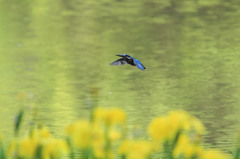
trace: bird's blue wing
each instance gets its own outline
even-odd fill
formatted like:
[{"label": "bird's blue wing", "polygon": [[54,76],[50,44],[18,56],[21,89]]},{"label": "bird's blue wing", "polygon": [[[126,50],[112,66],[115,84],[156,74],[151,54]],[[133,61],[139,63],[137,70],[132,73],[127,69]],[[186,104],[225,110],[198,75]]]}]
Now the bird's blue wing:
[{"label": "bird's blue wing", "polygon": [[147,69],[142,65],[140,61],[136,59],[133,60],[133,61],[137,68],[143,70]]},{"label": "bird's blue wing", "polygon": [[128,64],[126,60],[123,58],[121,58],[109,64],[112,65],[123,65]]}]

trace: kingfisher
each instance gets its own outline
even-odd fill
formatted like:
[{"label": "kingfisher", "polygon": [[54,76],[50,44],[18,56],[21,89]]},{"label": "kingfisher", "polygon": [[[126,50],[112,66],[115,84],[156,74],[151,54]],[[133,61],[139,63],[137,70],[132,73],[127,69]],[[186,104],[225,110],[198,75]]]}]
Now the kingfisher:
[{"label": "kingfisher", "polygon": [[146,69],[139,60],[135,59],[136,58],[129,56],[131,55],[124,54],[120,54],[115,56],[123,57],[109,64],[112,65],[122,65],[129,64],[133,66],[135,66],[139,69],[144,71]]}]

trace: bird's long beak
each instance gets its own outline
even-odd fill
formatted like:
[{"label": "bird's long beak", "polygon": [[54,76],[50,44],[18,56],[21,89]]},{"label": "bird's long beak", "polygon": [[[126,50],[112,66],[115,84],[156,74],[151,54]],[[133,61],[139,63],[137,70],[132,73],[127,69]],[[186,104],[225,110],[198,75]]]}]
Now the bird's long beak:
[{"label": "bird's long beak", "polygon": [[115,56],[123,57],[123,55],[119,54]]}]

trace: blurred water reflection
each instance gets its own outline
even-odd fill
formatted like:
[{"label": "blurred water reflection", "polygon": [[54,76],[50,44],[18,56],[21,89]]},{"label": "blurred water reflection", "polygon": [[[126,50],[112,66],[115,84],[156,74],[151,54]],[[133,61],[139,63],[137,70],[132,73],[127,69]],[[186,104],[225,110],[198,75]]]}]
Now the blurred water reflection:
[{"label": "blurred water reflection", "polygon": [[[25,128],[29,127],[28,120],[31,120],[32,109],[37,106],[39,117],[43,122],[51,127],[57,135],[62,136],[61,130],[69,123],[78,117],[89,117],[89,107],[95,102],[91,92],[92,88],[98,88],[98,105],[110,107],[119,106],[128,112],[130,127],[137,133],[132,136],[142,137],[146,133],[144,129],[153,117],[173,109],[182,109],[188,111],[202,120],[207,127],[208,131],[205,140],[210,146],[229,151],[234,143],[234,138],[239,127],[239,117],[240,70],[239,59],[240,41],[239,2],[235,0],[225,2],[218,0],[206,1],[180,0],[165,1],[147,0],[134,1],[128,0],[80,1],[82,0],[62,1],[37,0],[7,1],[0,0],[0,44],[1,48],[0,59],[0,99],[1,109],[0,116],[2,123],[0,128],[3,134],[7,134],[7,138],[11,136],[13,123],[12,119],[20,107],[27,107],[28,112],[25,119]],[[147,67],[146,71],[141,71],[130,66],[113,67],[108,64],[116,59],[115,54],[121,54],[127,53],[139,59]],[[22,91],[26,95],[21,101],[17,97]]]}]

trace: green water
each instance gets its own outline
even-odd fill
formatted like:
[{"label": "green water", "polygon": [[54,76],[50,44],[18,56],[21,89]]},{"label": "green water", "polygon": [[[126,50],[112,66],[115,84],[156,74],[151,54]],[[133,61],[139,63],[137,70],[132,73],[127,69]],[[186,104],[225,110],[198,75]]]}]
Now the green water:
[{"label": "green water", "polygon": [[[133,133],[130,135],[136,138],[144,136],[146,126],[152,118],[172,110],[179,109],[185,110],[198,117],[206,126],[208,131],[204,139],[208,146],[231,152],[239,129],[240,101],[240,35],[240,3],[236,0],[161,0],[111,0],[93,1],[73,0],[69,1],[31,0],[0,0],[0,121],[1,119],[0,130],[6,140],[10,139],[12,135],[14,117],[21,107],[25,108],[25,119],[20,134],[26,134],[26,130],[30,127],[29,122],[32,118],[33,109],[37,108],[38,116],[42,123],[47,124],[56,136],[64,136],[64,128],[71,122],[80,117],[88,117],[90,108],[93,104],[92,90],[98,91],[98,105],[109,107],[119,106],[127,112],[129,126]],[[123,66],[112,66],[108,64],[117,59],[116,54],[128,53],[140,60],[147,69],[143,71],[129,65]],[[24,98],[20,100],[17,95],[24,93]]]}]

